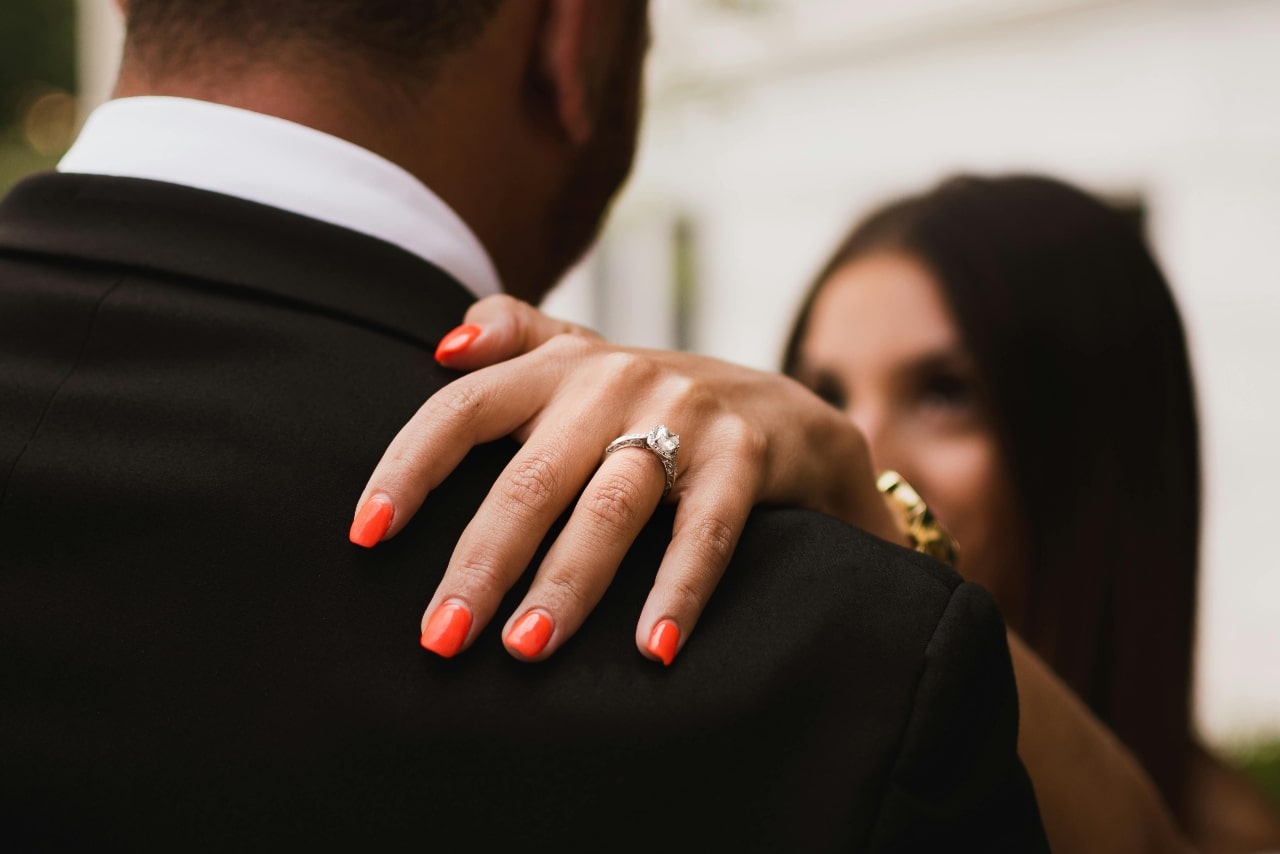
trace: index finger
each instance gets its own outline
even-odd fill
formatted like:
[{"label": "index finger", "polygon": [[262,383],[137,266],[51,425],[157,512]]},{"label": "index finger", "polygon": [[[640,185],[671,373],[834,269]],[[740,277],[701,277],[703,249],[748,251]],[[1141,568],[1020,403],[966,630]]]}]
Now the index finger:
[{"label": "index finger", "polygon": [[400,531],[421,506],[429,491],[435,488],[451,473],[473,447],[514,433],[544,407],[559,385],[566,359],[530,357],[504,362],[458,379],[433,394],[396,435],[375,468],[360,497],[348,538],[355,544],[370,547]]}]

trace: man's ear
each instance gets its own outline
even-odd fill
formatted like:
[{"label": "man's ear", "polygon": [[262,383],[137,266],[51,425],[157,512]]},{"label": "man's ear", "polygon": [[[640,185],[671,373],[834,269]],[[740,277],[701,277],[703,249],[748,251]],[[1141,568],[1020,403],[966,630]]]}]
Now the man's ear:
[{"label": "man's ear", "polygon": [[603,72],[600,54],[602,17],[600,0],[547,0],[547,11],[538,48],[540,69],[552,95],[557,119],[569,140],[577,146],[586,143],[592,136],[601,86],[598,78]]}]

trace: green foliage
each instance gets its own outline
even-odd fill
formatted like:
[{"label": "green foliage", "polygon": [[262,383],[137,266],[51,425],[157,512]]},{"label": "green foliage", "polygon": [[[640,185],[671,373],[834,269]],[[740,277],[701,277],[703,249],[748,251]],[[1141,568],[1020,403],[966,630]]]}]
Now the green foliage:
[{"label": "green foliage", "polygon": [[54,167],[57,157],[40,154],[29,146],[17,127],[22,117],[18,114],[40,90],[56,89],[74,94],[77,87],[76,73],[75,0],[0,0],[0,195],[26,174]]},{"label": "green foliage", "polygon": [[58,160],[58,156],[42,156],[25,143],[14,129],[0,130],[0,196],[3,196],[20,179],[32,173],[54,168]]},{"label": "green foliage", "polygon": [[75,0],[0,0],[0,128],[9,127],[17,118],[17,110],[34,86],[54,87],[73,94],[76,90]]},{"label": "green foliage", "polygon": [[1280,737],[1268,740],[1259,740],[1244,744],[1232,750],[1232,756],[1237,765],[1258,782],[1268,793],[1276,805],[1280,808]]}]

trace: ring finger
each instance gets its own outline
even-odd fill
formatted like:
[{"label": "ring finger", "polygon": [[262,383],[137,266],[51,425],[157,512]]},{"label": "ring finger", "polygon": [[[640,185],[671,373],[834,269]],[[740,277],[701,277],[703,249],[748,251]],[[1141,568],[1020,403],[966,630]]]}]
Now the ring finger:
[{"label": "ring finger", "polygon": [[578,629],[603,596],[627,552],[663,498],[665,483],[664,467],[654,453],[643,447],[630,447],[609,455],[585,488],[570,517],[535,574],[531,587],[504,629],[504,643],[512,653],[525,660],[540,660],[550,655]]}]

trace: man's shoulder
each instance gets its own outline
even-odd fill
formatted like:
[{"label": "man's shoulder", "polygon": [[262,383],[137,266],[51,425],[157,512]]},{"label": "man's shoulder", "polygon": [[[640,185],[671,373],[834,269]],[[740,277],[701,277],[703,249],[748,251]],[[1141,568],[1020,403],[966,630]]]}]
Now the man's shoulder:
[{"label": "man's shoulder", "polygon": [[[783,845],[798,850],[893,850],[897,840],[910,837],[942,846],[950,829],[958,840],[1016,839],[1035,818],[1035,807],[1016,755],[1016,699],[1002,621],[990,595],[942,564],[816,511],[788,508],[759,508],[753,512],[723,578],[672,668],[638,668],[629,683],[599,705],[639,708],[681,733],[682,753],[663,755],[672,770],[711,779],[701,766],[715,762],[717,784],[753,808],[750,821],[764,850]],[[622,566],[606,600],[550,665],[554,671],[600,672],[607,647],[629,639],[656,566],[670,537],[675,514],[662,507]],[[738,785],[754,767],[771,775],[767,793]],[[575,701],[589,708],[593,694],[579,685]],[[1021,830],[1000,838],[999,822],[1006,819]],[[704,810],[723,806],[700,795]]]},{"label": "man's shoulder", "polygon": [[[917,552],[889,542],[827,514],[802,508],[766,506],[755,508],[749,518],[715,598],[754,597],[768,591],[778,605],[789,602],[817,613],[841,613],[844,608],[884,607],[893,603],[912,604],[912,611],[919,614],[926,604],[937,617],[963,580],[951,567]],[[631,559],[642,563],[659,553],[672,534],[675,510],[662,507],[651,522]],[[888,617],[907,617],[899,613]]]},{"label": "man's shoulder", "polygon": [[383,240],[317,219],[232,196],[154,180],[48,172],[27,177],[0,200],[0,286],[25,299],[33,281],[54,275],[69,283],[110,274],[130,287],[141,286],[147,291],[131,301],[153,300],[161,291],[146,285],[162,284],[166,312],[186,317],[209,308],[177,305],[180,300],[224,300],[234,311],[271,317],[265,322],[283,323],[286,316],[275,310],[284,306],[370,328],[430,350],[446,331],[458,323],[475,295],[431,263]]},{"label": "man's shoulder", "polygon": [[833,567],[890,573],[911,584],[919,584],[937,592],[954,590],[962,579],[950,566],[910,549],[884,540],[862,529],[827,514],[802,508],[765,506],[754,509],[744,532],[744,548],[738,558],[748,562],[764,558],[794,567],[798,564],[820,574],[825,574]]},{"label": "man's shoulder", "polygon": [[[856,720],[874,719],[887,744],[907,718],[919,677],[938,644],[970,646],[975,656],[994,656],[998,665],[1001,652],[991,639],[1003,637],[1003,623],[987,591],[964,582],[950,567],[824,514],[799,508],[760,507],[751,514],[729,564],[679,658],[673,680],[753,686],[749,690],[799,698],[813,689],[814,679],[827,679],[820,691],[832,707]],[[618,571],[609,595],[618,601],[602,603],[600,621],[604,624],[616,619],[633,624],[672,533],[675,511],[665,506],[659,510]],[[755,698],[745,696],[742,707],[767,708]],[[876,700],[865,695],[866,687],[875,686]],[[587,627],[583,642],[593,643]]]}]

